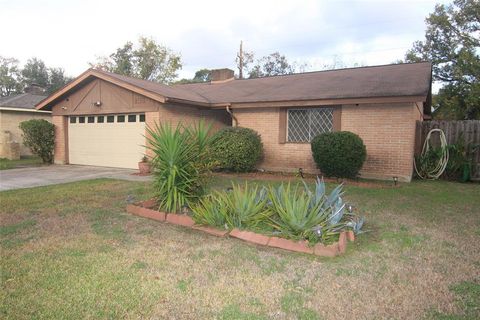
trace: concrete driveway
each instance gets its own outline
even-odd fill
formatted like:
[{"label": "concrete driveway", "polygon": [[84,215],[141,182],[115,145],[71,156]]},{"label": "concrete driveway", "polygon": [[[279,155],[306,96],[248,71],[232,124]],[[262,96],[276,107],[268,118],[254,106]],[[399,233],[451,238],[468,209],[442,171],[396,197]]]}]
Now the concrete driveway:
[{"label": "concrete driveway", "polygon": [[49,166],[23,168],[4,170],[0,170],[0,191],[41,186],[64,183],[99,178],[110,178],[134,181],[147,181],[152,178],[149,176],[137,176],[132,174],[138,172],[138,170],[89,166],[69,165],[51,165]]}]

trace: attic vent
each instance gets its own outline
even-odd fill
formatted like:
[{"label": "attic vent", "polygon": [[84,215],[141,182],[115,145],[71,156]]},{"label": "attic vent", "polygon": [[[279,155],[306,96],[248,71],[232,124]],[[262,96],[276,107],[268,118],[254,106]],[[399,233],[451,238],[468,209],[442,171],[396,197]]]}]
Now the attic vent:
[{"label": "attic vent", "polygon": [[140,95],[135,95],[134,102],[137,104],[141,104],[145,103],[145,97]]}]

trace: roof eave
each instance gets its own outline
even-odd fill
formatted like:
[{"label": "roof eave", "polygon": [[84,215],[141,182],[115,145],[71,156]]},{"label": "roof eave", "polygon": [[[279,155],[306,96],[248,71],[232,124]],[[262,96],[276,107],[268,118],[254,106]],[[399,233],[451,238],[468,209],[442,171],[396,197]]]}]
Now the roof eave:
[{"label": "roof eave", "polygon": [[25,112],[38,113],[42,113],[51,114],[51,111],[39,110],[38,110],[34,108],[22,108],[10,107],[0,106],[0,111],[12,111]]},{"label": "roof eave", "polygon": [[353,104],[378,103],[392,103],[425,102],[427,99],[427,94],[423,95],[399,96],[368,97],[337,98],[325,99],[293,100],[266,101],[244,102],[231,102],[231,108],[244,108],[267,107],[274,107],[317,106],[322,105],[326,106],[330,105]]}]

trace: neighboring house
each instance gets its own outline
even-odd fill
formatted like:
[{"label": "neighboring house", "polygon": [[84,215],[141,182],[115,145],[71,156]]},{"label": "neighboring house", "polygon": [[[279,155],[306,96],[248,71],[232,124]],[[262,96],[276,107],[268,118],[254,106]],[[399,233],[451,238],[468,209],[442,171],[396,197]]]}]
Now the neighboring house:
[{"label": "neighboring house", "polygon": [[[25,89],[25,93],[0,98],[0,158],[17,158],[20,156],[31,155],[30,149],[23,145],[22,132],[18,125],[24,121],[34,119],[44,119],[50,121],[51,117],[51,112],[38,110],[34,107],[38,102],[46,98],[43,88],[36,85],[31,85]],[[18,144],[18,152],[12,149],[17,149],[16,144]]]},{"label": "neighboring house", "polygon": [[66,86],[36,105],[39,110],[51,110],[56,130],[55,163],[65,163],[135,168],[145,150],[145,124],[152,125],[156,122],[186,123],[202,119],[212,121],[216,127],[235,125],[254,129],[261,135],[264,146],[264,158],[257,167],[274,171],[295,171],[301,168],[307,172],[318,172],[312,158],[309,141],[317,134],[330,131],[350,131],[360,135],[367,148],[367,159],[360,175],[367,178],[390,179],[395,176],[404,181],[411,180],[415,137],[415,122],[430,114],[431,96],[431,64],[427,62],[344,69],[251,79],[235,80],[233,71],[228,69],[213,70],[211,82],[206,83],[169,86],[92,69],[88,70]]}]

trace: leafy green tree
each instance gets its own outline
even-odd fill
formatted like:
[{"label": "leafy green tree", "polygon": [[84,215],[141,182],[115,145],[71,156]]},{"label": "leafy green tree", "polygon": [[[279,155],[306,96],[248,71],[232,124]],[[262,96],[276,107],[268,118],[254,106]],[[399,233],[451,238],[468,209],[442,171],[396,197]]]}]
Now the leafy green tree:
[{"label": "leafy green tree", "polygon": [[47,93],[50,94],[56,91],[61,88],[65,85],[72,80],[72,78],[65,75],[64,69],[60,68],[48,68],[48,72],[49,78],[47,89]]},{"label": "leafy green tree", "polygon": [[152,38],[140,37],[136,49],[132,42],[127,42],[124,46],[119,48],[113,53],[107,57],[99,57],[96,62],[89,64],[95,68],[99,68],[107,71],[161,83],[172,83],[178,76],[177,72],[182,66],[180,55],[174,52],[166,46],[156,43]]},{"label": "leafy green tree", "polygon": [[249,78],[255,78],[262,77],[279,75],[292,74],[297,71],[297,66],[288,62],[288,60],[285,55],[283,55],[278,52],[275,52],[256,60],[255,64],[249,70]]},{"label": "leafy green tree", "polygon": [[197,71],[196,71],[195,75],[193,79],[194,82],[209,82],[211,79],[211,70],[209,69],[201,69]]},{"label": "leafy green tree", "polygon": [[204,68],[197,71],[192,79],[188,79],[184,78],[174,83],[177,84],[181,84],[198,83],[209,82],[211,79],[211,70],[209,69]]},{"label": "leafy green tree", "polygon": [[43,61],[35,57],[29,59],[25,65],[21,72],[23,81],[25,86],[27,86],[33,83],[38,85],[44,88],[47,88],[49,84],[49,78],[48,69]]},{"label": "leafy green tree", "polygon": [[406,62],[431,61],[433,65],[433,79],[445,84],[439,91],[436,101],[434,116],[438,118],[463,119],[480,119],[480,84],[479,80],[480,74],[480,2],[476,0],[455,0],[451,5],[436,5],[435,10],[426,20],[427,28],[424,41],[418,41],[413,44],[413,48],[406,53]]},{"label": "leafy green tree", "polygon": [[18,66],[19,61],[17,59],[4,57],[0,56],[0,97],[8,96],[14,94],[21,93],[23,89],[23,86],[21,82],[21,74],[20,70]]}]

